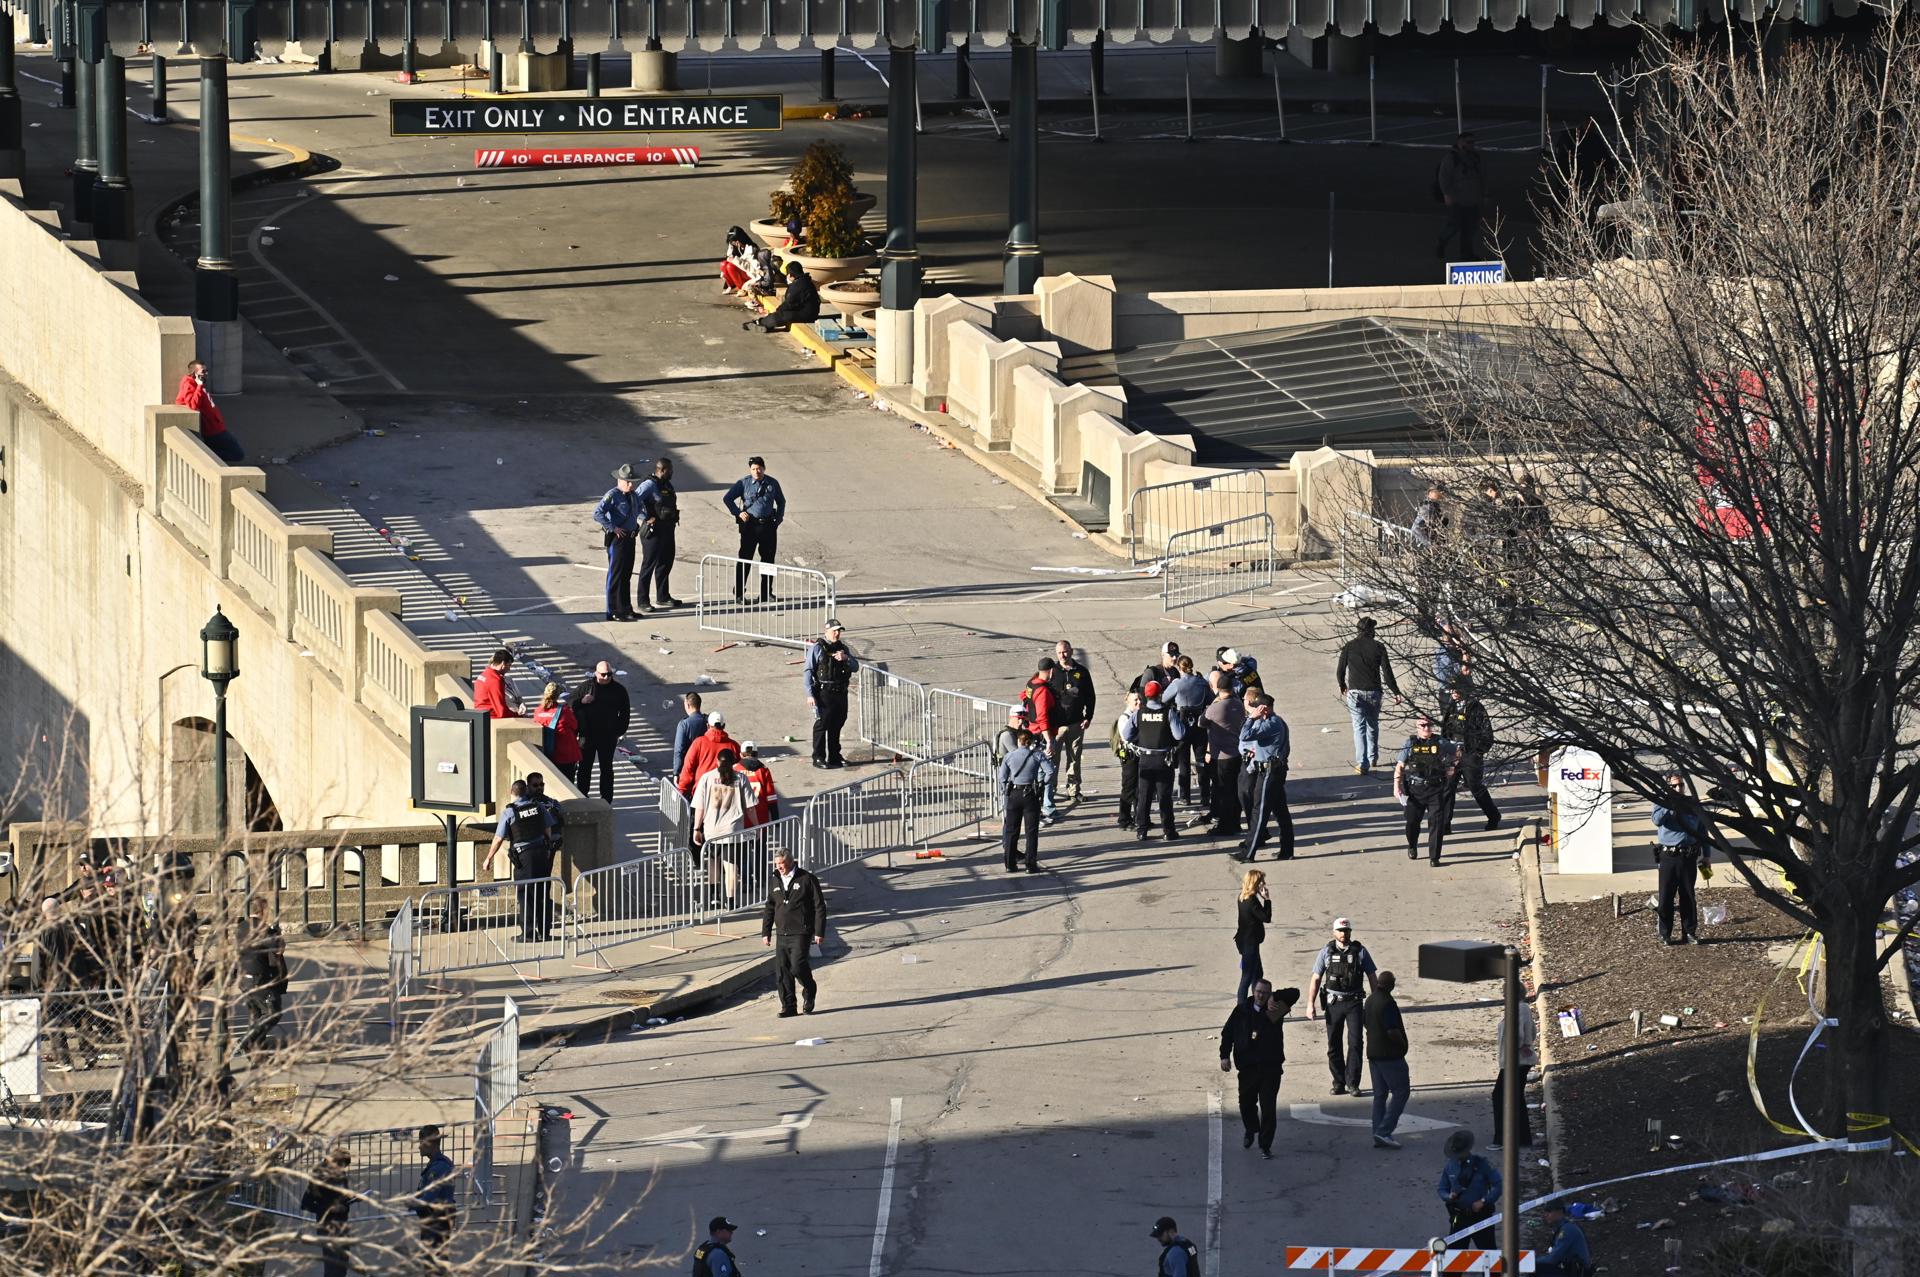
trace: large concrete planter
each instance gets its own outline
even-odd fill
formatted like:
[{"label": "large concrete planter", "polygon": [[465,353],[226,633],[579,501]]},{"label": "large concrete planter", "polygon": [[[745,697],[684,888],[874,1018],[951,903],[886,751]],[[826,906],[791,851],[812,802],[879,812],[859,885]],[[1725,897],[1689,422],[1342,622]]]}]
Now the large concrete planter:
[{"label": "large concrete planter", "polygon": [[784,223],[767,220],[757,220],[749,223],[747,229],[750,235],[764,246],[776,250],[786,248],[790,241]]},{"label": "large concrete planter", "polygon": [[820,290],[823,306],[838,310],[844,318],[851,318],[860,312],[877,306],[879,299],[878,290],[853,289],[847,281],[826,284]]},{"label": "large concrete planter", "polygon": [[850,215],[857,220],[874,209],[878,197],[855,190],[849,206]]},{"label": "large concrete planter", "polygon": [[816,284],[825,285],[850,279],[860,274],[877,261],[877,254],[868,253],[853,257],[837,258],[814,257],[790,250],[779,250],[777,254],[783,261],[798,262]]}]

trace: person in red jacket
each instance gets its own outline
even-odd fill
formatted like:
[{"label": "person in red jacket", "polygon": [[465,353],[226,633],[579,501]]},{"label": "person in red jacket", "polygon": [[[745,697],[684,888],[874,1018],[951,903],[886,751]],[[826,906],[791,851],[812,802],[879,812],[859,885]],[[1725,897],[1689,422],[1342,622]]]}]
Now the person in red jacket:
[{"label": "person in red jacket", "polygon": [[564,775],[571,776],[577,771],[582,755],[579,726],[571,707],[563,698],[563,689],[558,682],[546,684],[540,703],[531,716],[544,728],[542,748],[551,761],[562,768]]},{"label": "person in red jacket", "polygon": [[678,787],[681,793],[690,799],[699,778],[716,766],[719,753],[722,749],[731,750],[738,758],[741,748],[725,730],[726,719],[723,713],[710,714],[708,730],[693,742],[688,749],[678,780]]},{"label": "person in red jacket", "polygon": [[245,453],[238,441],[228,430],[223,415],[205,385],[206,365],[197,360],[190,363],[181,381],[175,401],[176,405],[191,408],[199,414],[200,422],[199,432],[203,442],[228,466],[237,466],[245,461]]},{"label": "person in red jacket", "polygon": [[755,804],[750,826],[766,824],[779,819],[779,797],[772,774],[758,755],[755,743],[750,741],[743,743],[737,772],[748,781],[754,795]]},{"label": "person in red jacket", "polygon": [[474,681],[473,708],[486,711],[493,719],[519,717],[515,704],[517,699],[506,685],[505,674],[515,659],[509,650],[503,648],[495,651],[488,665]]},{"label": "person in red jacket", "polygon": [[[1041,657],[1037,665],[1037,672],[1022,690],[1022,702],[1028,713],[1028,730],[1033,733],[1036,743],[1050,758],[1056,756],[1055,745],[1056,729],[1065,725],[1057,720],[1058,704],[1053,686],[1057,664],[1051,657]],[[1042,792],[1042,821],[1049,826],[1056,824],[1056,786],[1057,768],[1046,777]]]}]

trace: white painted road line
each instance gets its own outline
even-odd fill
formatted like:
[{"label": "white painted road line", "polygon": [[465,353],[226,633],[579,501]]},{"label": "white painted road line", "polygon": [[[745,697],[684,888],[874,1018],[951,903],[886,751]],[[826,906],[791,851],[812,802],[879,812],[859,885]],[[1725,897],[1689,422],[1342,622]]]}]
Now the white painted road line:
[{"label": "white painted road line", "polygon": [[881,1277],[883,1269],[883,1257],[891,1205],[902,1116],[902,1097],[893,1097],[891,1101],[891,1115],[880,1191],[876,1226],[869,1268],[869,1277]]},{"label": "white painted road line", "polygon": [[1222,1097],[1218,1090],[1208,1094],[1208,1143],[1209,1147],[1207,1211],[1205,1225],[1205,1262],[1201,1272],[1219,1277],[1223,1182],[1222,1165],[1223,1150],[1222,1119]]}]

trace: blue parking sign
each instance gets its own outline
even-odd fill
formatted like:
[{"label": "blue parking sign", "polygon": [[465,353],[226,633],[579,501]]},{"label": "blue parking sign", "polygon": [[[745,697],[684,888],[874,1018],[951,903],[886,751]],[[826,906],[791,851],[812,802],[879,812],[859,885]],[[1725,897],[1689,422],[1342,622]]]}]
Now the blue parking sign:
[{"label": "blue parking sign", "polygon": [[1500,261],[1483,261],[1479,262],[1450,262],[1446,264],[1445,282],[1449,285],[1477,285],[1500,284],[1506,282],[1504,263]]}]

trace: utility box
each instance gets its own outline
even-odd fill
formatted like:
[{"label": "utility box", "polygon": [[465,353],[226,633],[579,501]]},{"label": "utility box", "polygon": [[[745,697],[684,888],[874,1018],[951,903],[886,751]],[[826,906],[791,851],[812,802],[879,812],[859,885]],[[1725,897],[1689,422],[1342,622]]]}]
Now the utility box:
[{"label": "utility box", "polygon": [[37,998],[0,999],[0,1082],[4,1082],[6,1093],[14,1100],[38,1099],[41,1094],[41,1027],[42,1001]]},{"label": "utility box", "polygon": [[1547,785],[1550,797],[1551,830],[1558,861],[1559,874],[1612,874],[1613,866],[1612,774],[1600,755],[1581,748],[1561,747],[1548,758]]}]

